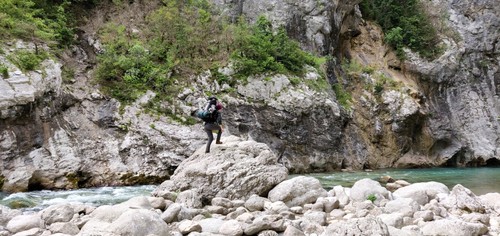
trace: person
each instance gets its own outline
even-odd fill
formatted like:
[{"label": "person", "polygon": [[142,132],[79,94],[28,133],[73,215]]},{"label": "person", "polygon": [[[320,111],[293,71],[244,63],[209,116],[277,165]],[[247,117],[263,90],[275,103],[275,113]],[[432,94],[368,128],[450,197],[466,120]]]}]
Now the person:
[{"label": "person", "polygon": [[217,101],[218,100],[214,97],[210,97],[209,99],[209,103],[208,107],[211,104],[215,104],[215,108],[213,116],[215,117],[215,119],[207,121],[204,124],[204,129],[207,134],[208,138],[205,153],[209,153],[211,144],[212,143],[214,139],[213,132],[217,130],[216,144],[222,144],[222,142],[220,141],[223,130],[222,121],[222,116],[220,112],[221,111],[223,107],[221,103]]}]

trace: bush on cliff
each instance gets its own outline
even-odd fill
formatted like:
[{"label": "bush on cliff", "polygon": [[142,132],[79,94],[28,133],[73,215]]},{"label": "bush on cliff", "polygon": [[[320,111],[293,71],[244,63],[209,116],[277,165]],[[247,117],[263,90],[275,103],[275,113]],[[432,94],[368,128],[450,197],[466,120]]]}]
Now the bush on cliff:
[{"label": "bush on cliff", "polygon": [[[100,38],[104,48],[103,52],[98,57],[96,75],[99,81],[112,96],[126,103],[133,101],[147,90],[155,91],[163,101],[173,99],[181,88],[189,87],[191,82],[189,78],[194,74],[209,70],[213,72],[219,68],[227,65],[230,61],[234,62],[237,74],[233,77],[223,76],[219,73],[212,73],[212,79],[232,85],[249,75],[268,73],[288,73],[300,75],[305,72],[305,64],[316,65],[314,57],[300,49],[298,43],[288,38],[284,29],[273,31],[270,21],[262,16],[255,25],[250,25],[241,21],[237,24],[230,24],[215,11],[206,0],[196,0],[190,1],[172,0],[165,1],[163,6],[150,12],[141,24],[147,25],[141,31],[131,32],[129,28],[118,23],[109,22],[100,32]],[[172,114],[171,111],[162,111],[161,113]],[[159,106],[152,104],[153,109]]]},{"label": "bush on cliff", "polygon": [[361,10],[365,18],[377,22],[382,28],[385,33],[385,41],[397,51],[398,56],[404,57],[403,47],[407,47],[418,53],[425,58],[433,58],[437,56],[441,53],[442,49],[438,47],[439,39],[437,32],[433,25],[422,4],[419,0],[363,0],[360,4]]},{"label": "bush on cliff", "polygon": [[70,1],[66,0],[55,3],[48,0],[2,0],[0,7],[0,38],[4,39],[17,38],[28,40],[36,44],[41,43],[50,43],[57,42],[57,45],[67,45],[72,42],[73,35],[73,31],[69,23],[69,18],[67,9],[70,5]]}]

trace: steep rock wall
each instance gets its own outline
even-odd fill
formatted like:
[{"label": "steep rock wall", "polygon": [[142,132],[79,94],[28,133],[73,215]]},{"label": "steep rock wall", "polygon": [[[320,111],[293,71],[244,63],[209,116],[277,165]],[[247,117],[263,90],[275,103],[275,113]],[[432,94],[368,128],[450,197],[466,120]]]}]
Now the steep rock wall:
[{"label": "steep rock wall", "polygon": [[[224,118],[227,127],[224,135],[233,134],[268,144],[291,173],[322,171],[344,168],[415,167],[443,165],[472,165],[498,164],[498,91],[499,75],[498,6],[486,1],[451,1],[436,3],[436,9],[447,9],[449,25],[460,33],[461,39],[456,42],[449,41],[448,49],[443,56],[431,63],[413,56],[404,65],[383,45],[381,32],[370,23],[362,21],[355,2],[341,1],[313,1],[280,3],[265,1],[234,1],[230,3],[215,1],[226,13],[235,17],[244,15],[254,19],[263,13],[276,25],[284,25],[293,37],[299,40],[304,48],[337,58],[328,70],[329,83],[339,83],[354,96],[351,110],[346,110],[339,105],[332,90],[316,91],[302,84],[292,86],[289,78],[280,75],[269,78],[253,77],[237,88],[238,97],[222,96],[225,103]],[[62,83],[60,63],[47,61],[44,70],[25,74],[9,64],[12,77],[0,79],[0,111],[0,143],[1,169],[4,191],[21,191],[46,188],[50,189],[145,183],[154,183],[166,179],[178,165],[204,143],[205,135],[200,125],[184,126],[168,118],[146,113],[142,107],[155,94],[149,93],[132,105],[121,108],[118,102],[102,95],[91,82],[94,56],[92,50],[99,51],[99,42],[92,36],[96,33],[90,30],[81,35],[81,48],[75,47],[64,55],[64,62],[76,66],[75,79]],[[204,91],[217,92],[225,91],[226,86],[208,80],[209,75],[194,75],[193,87],[180,92],[176,106],[179,113],[188,114],[194,104],[202,104]],[[384,74],[399,84],[396,88],[386,88],[376,95],[370,87],[376,86],[376,77],[366,73],[348,77],[339,64],[343,57],[356,58],[366,65],[377,64]],[[305,79],[314,80],[317,75],[311,71]],[[101,21],[108,16],[97,16]],[[133,6],[129,9],[141,9]]]}]

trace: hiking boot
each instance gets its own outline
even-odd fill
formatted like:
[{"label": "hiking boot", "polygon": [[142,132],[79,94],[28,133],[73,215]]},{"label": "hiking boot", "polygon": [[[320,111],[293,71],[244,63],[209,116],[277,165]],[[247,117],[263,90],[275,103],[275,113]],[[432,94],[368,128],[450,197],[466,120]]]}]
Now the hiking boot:
[{"label": "hiking boot", "polygon": [[218,141],[217,140],[216,144],[224,144],[222,142]]}]

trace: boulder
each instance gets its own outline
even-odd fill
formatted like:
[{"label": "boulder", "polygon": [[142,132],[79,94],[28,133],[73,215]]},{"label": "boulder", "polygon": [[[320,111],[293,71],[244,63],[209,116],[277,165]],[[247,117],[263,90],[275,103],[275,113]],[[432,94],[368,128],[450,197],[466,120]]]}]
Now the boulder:
[{"label": "boulder", "polygon": [[371,216],[369,217],[348,219],[347,221],[341,221],[328,225],[324,233],[320,236],[343,235],[369,236],[375,235],[384,236],[389,236],[388,226],[379,219]]},{"label": "boulder", "polygon": [[476,196],[473,192],[459,184],[455,185],[451,192],[445,199],[441,201],[441,204],[448,209],[458,209],[462,210],[466,212],[474,212],[483,213],[485,212],[485,208],[481,201]]},{"label": "boulder", "polygon": [[269,199],[255,195],[251,195],[247,200],[244,205],[249,211],[260,211],[264,209],[265,202],[269,201]]},{"label": "boulder", "polygon": [[297,206],[302,206],[308,203],[314,203],[320,197],[327,197],[327,192],[322,186],[318,179],[312,177],[300,176],[282,182],[270,191],[268,195],[269,200],[273,201],[283,201],[286,205],[290,207]]},{"label": "boulder", "polygon": [[153,191],[152,196],[162,196],[169,192],[182,191],[189,189],[198,189],[198,198],[205,202],[209,202],[215,197],[222,197],[230,199],[244,199],[253,194],[261,196],[266,194],[275,186],[288,177],[288,172],[286,168],[277,162],[277,157],[269,148],[266,144],[260,143],[253,141],[246,141],[234,136],[231,136],[224,139],[224,144],[220,145],[214,145],[210,153],[204,153],[204,147],[200,147],[193,155],[181,163],[169,180],[166,181]]},{"label": "boulder", "polygon": [[126,235],[134,236],[153,235],[158,235],[171,236],[169,227],[161,218],[158,214],[152,211],[144,209],[128,209],[120,214],[115,214],[116,212],[109,214],[105,211],[99,211],[99,208],[91,214],[95,216],[89,220],[82,228],[80,232],[81,235],[107,235],[111,236]]},{"label": "boulder", "polygon": [[55,234],[55,233],[59,233],[71,235],[75,235],[79,233],[80,230],[76,224],[69,222],[56,222],[47,227],[48,230]]},{"label": "boulder", "polygon": [[224,222],[221,226],[219,232],[224,235],[240,236],[243,235],[243,228],[240,223],[236,220],[231,220]]},{"label": "boulder", "polygon": [[41,211],[41,217],[44,221],[46,225],[50,225],[56,222],[68,222],[72,219],[74,214],[75,214],[73,207],[68,204],[56,204],[58,205],[53,205]]},{"label": "boulder", "polygon": [[411,198],[421,205],[425,205],[427,203],[431,200],[436,198],[439,193],[449,194],[449,190],[447,186],[441,183],[432,181],[430,182],[415,183],[398,189],[393,193],[394,198]]},{"label": "boulder", "polygon": [[352,187],[350,191],[350,197],[353,201],[360,202],[367,200],[370,196],[374,196],[375,198],[373,202],[376,204],[380,203],[381,200],[386,199],[390,199],[392,198],[389,191],[385,188],[380,185],[380,183],[371,179],[366,178],[357,181]]},{"label": "boulder", "polygon": [[483,195],[479,196],[479,198],[483,205],[496,211],[498,215],[499,213],[500,215],[500,193],[490,193]]},{"label": "boulder", "polygon": [[415,213],[416,212],[420,210],[420,207],[417,202],[410,198],[399,198],[392,201],[387,202],[384,208],[386,213],[399,213],[403,216],[412,217]]},{"label": "boulder", "polygon": [[442,235],[465,236],[472,236],[483,235],[488,232],[488,228],[484,225],[479,223],[470,223],[458,220],[450,219],[443,219],[427,222],[421,227],[421,231],[423,235],[435,236]]},{"label": "boulder", "polygon": [[42,228],[44,227],[44,223],[40,216],[37,214],[32,214],[30,215],[19,215],[14,217],[7,223],[6,228],[9,231],[14,234],[23,231],[29,230],[35,228]]}]

